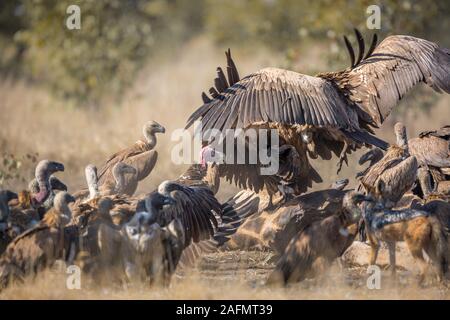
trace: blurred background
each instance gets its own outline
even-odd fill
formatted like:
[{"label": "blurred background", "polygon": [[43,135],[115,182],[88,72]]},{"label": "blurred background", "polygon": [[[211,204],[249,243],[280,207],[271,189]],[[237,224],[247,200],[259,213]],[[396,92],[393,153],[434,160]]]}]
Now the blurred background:
[{"label": "blurred background", "polygon": [[[381,29],[376,31],[381,39],[390,34],[406,34],[428,39],[450,49],[450,2],[446,0],[421,1],[281,0],[109,0],[60,1],[42,0],[2,0],[0,6],[0,188],[22,189],[33,176],[35,161],[46,158],[63,162],[67,171],[60,175],[73,192],[84,186],[83,168],[89,163],[101,166],[109,155],[133,143],[140,138],[142,125],[151,118],[164,125],[168,132],[158,140],[159,160],[155,169],[140,187],[140,192],[149,191],[163,180],[176,178],[187,167],[173,165],[169,159],[173,143],[170,138],[171,131],[184,126],[186,119],[201,103],[200,94],[211,86],[217,66],[226,64],[224,52],[230,46],[241,76],[268,66],[282,67],[308,74],[341,69],[348,66],[349,60],[342,38],[343,34],[353,36],[353,27],[359,27],[368,41],[374,31],[366,28],[367,6],[377,4],[381,9]],[[401,119],[407,126],[410,137],[425,129],[432,129],[448,123],[450,112],[448,96],[437,95],[429,88],[419,87],[402,102],[378,132],[386,140],[393,141],[392,124]],[[314,188],[322,188],[340,177],[352,178],[359,169],[357,162],[358,152],[340,174],[336,175],[336,160],[313,162],[325,181]],[[67,7],[74,4],[81,8],[81,30],[66,29]],[[225,186],[220,192],[222,199],[235,191],[233,187]]]}]

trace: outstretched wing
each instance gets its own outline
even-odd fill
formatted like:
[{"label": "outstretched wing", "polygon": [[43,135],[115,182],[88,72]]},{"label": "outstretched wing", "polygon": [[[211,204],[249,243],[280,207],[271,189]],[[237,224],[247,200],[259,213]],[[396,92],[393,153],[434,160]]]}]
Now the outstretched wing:
[{"label": "outstretched wing", "polygon": [[370,56],[348,72],[347,76],[339,85],[346,88],[350,94],[350,99],[357,103],[370,117],[374,126],[380,126],[392,110],[409,90],[419,82],[424,82],[438,92],[442,91],[450,93],[450,51],[432,42],[409,36],[397,35],[388,37],[379,44]]},{"label": "outstretched wing", "polygon": [[176,205],[166,206],[163,210],[163,214],[168,222],[175,218],[180,219],[185,230],[185,245],[188,246],[192,241],[197,242],[208,239],[214,236],[215,230],[218,226],[217,217],[222,216],[222,209],[220,204],[210,189],[202,186],[185,186],[174,182],[170,182],[166,184],[166,188],[170,193],[171,197],[176,201]]},{"label": "outstretched wing", "polygon": [[450,157],[449,142],[445,140],[430,134],[422,137],[423,138],[413,138],[408,141],[409,152],[416,157],[421,165],[439,167],[439,168],[446,167],[450,167]]}]

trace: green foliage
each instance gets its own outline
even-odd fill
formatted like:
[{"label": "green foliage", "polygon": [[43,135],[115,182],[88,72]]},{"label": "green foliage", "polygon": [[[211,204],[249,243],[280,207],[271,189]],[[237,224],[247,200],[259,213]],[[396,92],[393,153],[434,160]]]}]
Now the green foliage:
[{"label": "green foliage", "polygon": [[3,188],[13,181],[27,182],[26,178],[20,170],[24,164],[31,165],[36,164],[38,158],[38,154],[37,153],[33,154],[27,154],[23,156],[19,157],[12,154],[4,154],[0,155],[0,188]]},{"label": "green foliage", "polygon": [[[120,97],[124,90],[132,81],[137,71],[152,51],[163,39],[183,38],[185,34],[199,29],[200,23],[192,23],[192,27],[186,27],[187,23],[202,12],[188,6],[186,1],[157,0],[153,1],[133,0],[64,0],[60,1],[42,0],[23,0],[16,3],[17,8],[21,7],[21,19],[26,22],[27,27],[20,28],[14,34],[16,42],[25,47],[25,71],[35,80],[50,85],[55,92],[66,97],[74,97],[81,101],[96,102],[106,96],[115,98]],[[69,5],[79,5],[81,12],[81,30],[69,30],[64,23],[69,16],[66,12]]]}]

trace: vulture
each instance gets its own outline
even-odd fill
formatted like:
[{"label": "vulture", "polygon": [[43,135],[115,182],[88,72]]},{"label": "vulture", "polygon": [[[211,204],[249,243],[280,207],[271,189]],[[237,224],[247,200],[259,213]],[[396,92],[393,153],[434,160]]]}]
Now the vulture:
[{"label": "vulture", "polygon": [[113,168],[118,162],[122,162],[133,167],[137,170],[136,177],[132,177],[132,181],[125,181],[125,185],[124,193],[131,196],[136,191],[137,185],[135,180],[140,181],[146,178],[152,171],[156,163],[158,155],[157,151],[154,149],[157,142],[156,133],[165,133],[165,128],[155,121],[150,121],[143,126],[143,134],[145,138],[145,141],[139,140],[131,146],[114,154],[107,160],[105,165],[99,170],[98,181],[100,186],[104,184],[115,185],[115,179],[113,173]]},{"label": "vulture", "polygon": [[[238,229],[236,233],[231,236],[229,241],[223,245],[226,250],[272,250],[281,255],[290,239],[303,228],[314,221],[323,219],[341,210],[342,208],[342,200],[348,190],[339,190],[342,184],[336,183],[337,189],[326,189],[308,193],[301,195],[277,205],[276,209],[266,209],[260,210],[256,207],[252,213]],[[248,192],[244,191],[234,196],[235,202],[241,202],[241,199],[247,197]],[[251,193],[254,198],[259,198],[257,194]]]},{"label": "vulture", "polygon": [[[386,208],[393,208],[397,202],[401,199],[406,192],[412,188],[417,178],[418,162],[414,156],[410,156],[408,149],[408,142],[406,134],[406,128],[402,123],[398,122],[394,126],[397,142],[397,144],[390,147],[382,159],[369,168],[365,174],[360,180],[362,186],[365,191],[371,194],[377,194],[378,200],[382,202]],[[377,192],[377,187],[378,189],[382,183],[384,187],[382,192]],[[363,190],[360,185],[359,190]]]},{"label": "vulture", "polygon": [[[138,205],[135,216],[122,228],[122,256],[124,260],[125,272],[129,280],[148,280],[152,283],[167,285],[177,266],[183,250],[193,242],[198,242],[212,238],[216,233],[220,216],[216,217],[217,213],[221,212],[221,206],[213,196],[211,191],[205,188],[193,186],[189,187],[173,182],[163,182],[159,189],[164,193],[154,192],[147,196],[142,205]],[[198,188],[203,188],[203,190],[195,190]]]},{"label": "vulture", "polygon": [[[444,126],[438,130],[421,132],[417,138],[413,138],[408,141],[409,152],[416,157],[423,172],[419,177],[420,189],[416,192],[424,196],[426,196],[435,191],[447,192],[447,187],[445,181],[450,173],[450,126]],[[438,185],[443,182],[441,187]]]},{"label": "vulture", "polygon": [[332,263],[336,258],[340,257],[353,242],[357,233],[357,223],[362,215],[362,211],[358,205],[363,201],[366,201],[369,197],[355,191],[351,191],[346,193],[342,200],[342,208],[329,217],[313,222],[301,230],[291,239],[282,256],[277,263],[276,267],[267,280],[267,284],[274,285],[293,283],[302,281],[308,278],[313,278],[324,273],[326,267]]},{"label": "vulture", "polygon": [[61,259],[65,260],[69,256],[74,243],[73,240],[74,234],[72,229],[66,229],[65,227],[70,221],[72,217],[68,204],[76,200],[66,192],[58,192],[54,199],[54,205],[45,215],[43,219],[34,227],[26,231],[14,239],[8,246],[0,259],[0,287],[5,288],[10,282],[21,281],[24,276],[31,275],[35,275],[40,271],[48,267],[51,267],[56,260]]},{"label": "vulture", "polygon": [[130,195],[127,191],[131,185],[137,186],[138,181],[137,178],[137,170],[133,167],[122,162],[117,162],[114,166],[112,170],[114,181],[109,181],[100,186],[99,185],[97,173],[97,169],[94,165],[90,164],[85,167],[85,176],[88,188],[79,191],[74,194],[74,198],[85,200],[92,199],[99,196],[114,195]]},{"label": "vulture", "polygon": [[35,178],[39,187],[35,190],[32,184],[31,186],[34,190],[29,191],[39,191],[32,194],[32,205],[36,208],[40,207],[44,207],[44,212],[52,207],[55,194],[53,191],[52,186],[50,180],[53,173],[59,172],[64,172],[64,164],[53,161],[47,160],[41,160],[36,167],[35,172]]},{"label": "vulture", "polygon": [[[225,137],[216,137],[217,130],[224,134],[227,129],[244,130],[276,129],[278,133],[280,147],[286,144],[294,147],[299,160],[298,175],[294,175],[297,181],[288,180],[295,185],[294,194],[304,192],[314,181],[320,181],[320,177],[310,164],[308,157],[330,159],[333,153],[340,156],[339,167],[347,161],[346,154],[367,144],[387,150],[388,144],[373,135],[373,128],[378,128],[406,93],[420,82],[424,82],[439,92],[450,93],[450,51],[424,39],[401,35],[389,36],[378,45],[375,34],[366,54],[364,39],[359,31],[355,30],[359,50],[357,56],[348,38],[344,37],[351,60],[351,66],[342,71],[321,73],[315,77],[277,68],[265,68],[241,78],[228,50],[227,54],[227,77],[221,68],[217,68],[217,77],[214,82],[215,87],[209,90],[211,97],[202,93],[203,103],[188,119],[186,129],[199,120],[203,141],[209,142],[214,138],[220,141]],[[263,175],[260,171],[263,166],[253,165],[240,165],[233,161],[228,161],[221,167],[221,175],[241,186],[257,191],[265,187],[272,194],[276,188],[269,187],[280,183],[284,179],[275,175]],[[272,143],[266,138],[266,149],[270,149]],[[227,155],[227,159],[235,160]]]},{"label": "vulture", "polygon": [[358,162],[359,165],[362,165],[369,161],[369,166],[364,170],[360,172],[357,173],[356,178],[360,178],[364,176],[369,170],[372,166],[383,158],[384,154],[382,150],[378,148],[373,148],[361,156]]}]

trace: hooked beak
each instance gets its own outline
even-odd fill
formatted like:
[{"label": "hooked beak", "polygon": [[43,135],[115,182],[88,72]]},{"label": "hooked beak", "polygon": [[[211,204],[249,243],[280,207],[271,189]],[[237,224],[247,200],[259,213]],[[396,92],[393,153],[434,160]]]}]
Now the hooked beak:
[{"label": "hooked beak", "polygon": [[160,125],[157,131],[158,132],[163,133],[164,134],[166,130],[165,127],[164,127]]},{"label": "hooked beak", "polygon": [[65,169],[63,164],[62,163],[54,162],[55,172],[59,171],[64,172]]},{"label": "hooked beak", "polygon": [[370,151],[368,152],[362,156],[360,157],[359,162],[358,160],[359,165],[362,165],[368,161],[370,161],[373,157],[373,153]]}]

